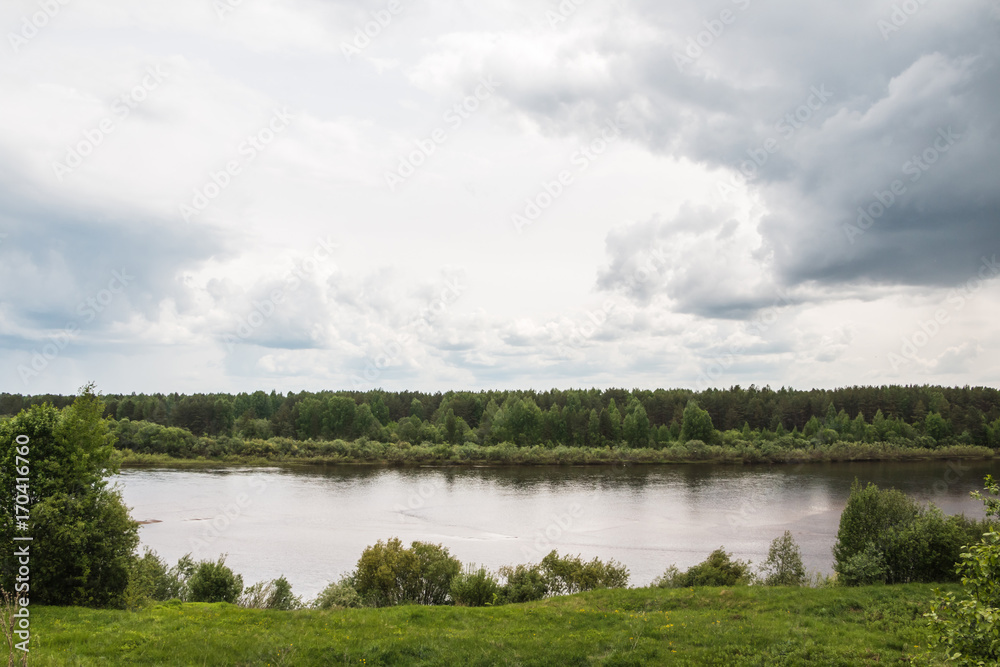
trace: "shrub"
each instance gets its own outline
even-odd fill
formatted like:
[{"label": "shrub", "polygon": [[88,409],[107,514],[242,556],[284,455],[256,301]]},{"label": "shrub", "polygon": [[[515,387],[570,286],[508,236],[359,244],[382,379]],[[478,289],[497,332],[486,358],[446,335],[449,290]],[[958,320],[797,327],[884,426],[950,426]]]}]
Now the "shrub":
[{"label": "shrub", "polygon": [[557,594],[570,594],[602,588],[622,588],[627,586],[629,575],[628,569],[622,564],[612,560],[605,563],[596,558],[589,562],[583,562],[580,556],[560,557],[556,551],[552,551],[541,560],[541,568],[550,592]]},{"label": "shrub", "polygon": [[458,575],[461,570],[461,563],[450,555],[449,550],[441,545],[437,545],[416,541],[411,544],[411,550],[416,556],[419,574],[420,584],[412,600],[420,604],[435,605],[447,604],[453,578]]},{"label": "shrub", "polygon": [[123,607],[130,610],[136,610],[146,606],[154,601],[163,601],[173,597],[173,588],[166,564],[152,551],[147,549],[141,558],[135,558],[130,565],[127,585],[123,597]]},{"label": "shrub", "polygon": [[225,565],[225,555],[214,562],[206,560],[198,563],[188,582],[189,596],[189,602],[226,602],[236,604],[243,589],[242,578]]},{"label": "shrub", "polygon": [[540,565],[528,565],[520,564],[515,566],[504,566],[500,568],[500,574],[506,579],[506,583],[501,587],[500,597],[504,603],[517,603],[533,601],[543,599],[549,592],[549,586],[544,573]]},{"label": "shrub", "polygon": [[[944,646],[949,660],[959,665],[983,665],[1000,663],[1000,551],[1000,534],[994,530],[982,536],[981,540],[962,554],[957,570],[961,576],[964,598],[959,600],[954,593],[943,594],[936,592],[928,615],[931,647]],[[1000,488],[991,476],[985,479],[986,496],[974,491],[973,496],[983,500],[989,515],[1000,518]]]},{"label": "shrub", "polygon": [[283,575],[277,579],[267,582],[259,582],[245,589],[238,601],[239,606],[247,608],[282,610],[289,610],[298,609],[303,606],[301,598],[293,595],[291,585]]},{"label": "shrub", "polygon": [[498,601],[500,589],[496,578],[487,570],[483,566],[476,569],[469,567],[466,571],[459,574],[452,580],[450,594],[455,604],[460,606],[479,607],[493,605]]},{"label": "shrub", "polygon": [[933,505],[923,508],[904,494],[894,489],[882,490],[873,484],[863,488],[856,480],[841,519],[834,551],[836,572],[840,581],[848,585],[861,585],[871,583],[895,583],[949,581],[957,579],[954,565],[959,559],[963,546],[977,541],[989,527],[988,522],[977,522],[961,516],[946,517]]},{"label": "shrub", "polygon": [[403,547],[402,542],[396,537],[385,542],[379,541],[376,545],[366,548],[359,560],[354,578],[355,588],[366,604],[379,607],[411,602],[422,604],[446,604],[453,579],[462,567],[458,560],[451,557],[449,551],[442,546],[414,541],[409,549]]},{"label": "shrub", "polygon": [[700,586],[731,586],[748,584],[752,582],[753,577],[750,567],[750,563],[732,559],[731,555],[726,552],[721,547],[711,553],[706,560],[690,568],[682,574],[675,566],[670,566],[661,577],[654,581],[652,585],[664,588],[676,588]]},{"label": "shrub", "polygon": [[800,549],[794,541],[791,532],[786,530],[781,537],[775,538],[770,545],[768,556],[761,569],[761,581],[768,586],[801,586],[807,581],[807,577]]},{"label": "shrub", "polygon": [[312,608],[325,609],[356,608],[362,606],[362,600],[349,577],[345,577],[339,581],[328,585],[311,604]]}]

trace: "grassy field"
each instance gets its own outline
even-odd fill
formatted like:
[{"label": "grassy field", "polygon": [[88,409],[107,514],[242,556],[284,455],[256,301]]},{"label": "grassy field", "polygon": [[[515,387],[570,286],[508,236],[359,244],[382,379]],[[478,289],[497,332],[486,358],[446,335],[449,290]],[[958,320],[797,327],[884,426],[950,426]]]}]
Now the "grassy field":
[{"label": "grassy field", "polygon": [[926,652],[923,617],[934,587],[927,584],[857,588],[806,589],[749,587],[668,590],[650,589],[602,590],[532,603],[491,608],[424,607],[411,606],[382,609],[283,612],[247,610],[229,605],[164,603],[138,613],[53,607],[32,609],[32,665],[708,665],[827,665],[944,664]]}]

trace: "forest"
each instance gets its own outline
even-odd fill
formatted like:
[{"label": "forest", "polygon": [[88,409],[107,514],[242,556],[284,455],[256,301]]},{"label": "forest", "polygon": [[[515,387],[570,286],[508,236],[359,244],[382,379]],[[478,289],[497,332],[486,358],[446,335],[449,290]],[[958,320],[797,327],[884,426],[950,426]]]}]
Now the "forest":
[{"label": "forest", "polygon": [[[929,449],[950,445],[1000,448],[1000,390],[983,387],[893,386],[803,390],[749,386],[695,392],[684,389],[588,389],[427,393],[406,391],[264,393],[104,395],[104,416],[119,422],[120,447],[130,447],[142,424],[163,427],[154,430],[159,439],[168,437],[170,428],[175,436],[304,441],[362,440],[385,443],[540,446],[657,448],[696,440],[711,445],[724,445],[735,438],[747,441],[774,440],[789,436],[825,444],[838,441],[903,443]],[[0,393],[0,417],[11,416],[32,405],[50,402],[56,409],[70,405],[75,397],[55,395],[26,396]]]}]

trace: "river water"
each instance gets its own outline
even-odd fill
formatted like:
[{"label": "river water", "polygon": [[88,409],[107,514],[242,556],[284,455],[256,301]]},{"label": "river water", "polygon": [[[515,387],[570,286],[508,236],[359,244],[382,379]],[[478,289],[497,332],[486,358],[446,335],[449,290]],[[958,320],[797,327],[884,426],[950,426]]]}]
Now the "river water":
[{"label": "river water", "polygon": [[125,469],[116,479],[135,520],[153,522],[140,527],[141,542],[172,564],[189,551],[198,560],[227,554],[227,563],[249,583],[286,576],[297,594],[312,598],[328,583],[353,568],[365,546],[390,537],[444,544],[461,562],[481,564],[493,569],[505,564],[537,562],[549,551],[618,560],[629,567],[632,585],[645,585],[672,564],[684,569],[703,560],[713,549],[723,546],[740,559],[763,563],[770,541],[789,529],[801,548],[807,569],[830,574],[838,520],[854,479],[900,489],[921,501],[931,501],[947,512],[983,517],[982,504],[968,496],[989,473],[1000,477],[998,462],[847,463],[767,466],[686,465],[609,467],[417,468],[309,467],[305,468]]}]

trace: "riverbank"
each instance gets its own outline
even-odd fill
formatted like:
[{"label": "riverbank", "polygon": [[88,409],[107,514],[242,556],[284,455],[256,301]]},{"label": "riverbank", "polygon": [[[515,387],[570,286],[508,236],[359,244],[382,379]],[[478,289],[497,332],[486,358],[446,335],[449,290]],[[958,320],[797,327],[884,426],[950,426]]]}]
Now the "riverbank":
[{"label": "riverbank", "polygon": [[957,586],[910,585],[855,588],[769,588],[761,587],[603,590],[502,607],[473,608],[412,606],[377,609],[277,611],[248,610],[225,604],[164,603],[140,612],[61,608],[32,608],[32,664],[42,666],[124,664],[147,665],[401,665],[542,665],[565,664],[592,665],[793,665],[944,664],[940,657],[927,655],[924,618],[934,588],[957,590]]},{"label": "riverbank", "polygon": [[748,447],[736,448],[698,444],[678,445],[657,449],[648,448],[518,447],[508,444],[493,446],[465,445],[401,445],[368,441],[303,443],[301,448],[268,447],[269,441],[256,441],[242,453],[222,453],[206,456],[184,457],[120,450],[121,464],[126,467],[198,467],[219,465],[263,466],[284,465],[457,466],[598,466],[697,463],[742,464],[790,464],[832,462],[955,460],[992,460],[997,453],[989,448],[963,445],[953,445],[934,449],[903,446],[890,443],[838,443],[791,449]]}]

